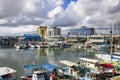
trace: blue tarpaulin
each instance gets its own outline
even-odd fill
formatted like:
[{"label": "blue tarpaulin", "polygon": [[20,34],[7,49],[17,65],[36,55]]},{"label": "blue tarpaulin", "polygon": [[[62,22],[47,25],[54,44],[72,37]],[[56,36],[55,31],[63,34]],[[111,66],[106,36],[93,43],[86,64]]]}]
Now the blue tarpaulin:
[{"label": "blue tarpaulin", "polygon": [[51,72],[58,68],[57,66],[47,63],[45,63],[41,65],[41,69],[42,68],[50,72]]},{"label": "blue tarpaulin", "polygon": [[23,36],[23,40],[26,41],[41,41],[41,37],[37,34],[24,34]]}]

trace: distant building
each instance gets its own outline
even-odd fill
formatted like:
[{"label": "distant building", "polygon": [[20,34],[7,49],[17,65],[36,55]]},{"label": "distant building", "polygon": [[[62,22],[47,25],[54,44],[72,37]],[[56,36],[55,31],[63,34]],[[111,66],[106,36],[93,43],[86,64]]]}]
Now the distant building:
[{"label": "distant building", "polygon": [[32,41],[36,42],[37,41],[41,41],[41,37],[37,34],[24,34],[22,37],[23,41]]},{"label": "distant building", "polygon": [[42,40],[43,39],[47,36],[47,27],[45,26],[39,26],[37,29],[37,33],[40,37],[41,35]]},{"label": "distant building", "polygon": [[95,32],[94,28],[88,28],[85,26],[80,27],[82,28],[76,29],[72,29],[71,31],[71,35],[86,36],[90,36],[94,34]]},{"label": "distant building", "polygon": [[52,27],[48,29],[48,37],[61,36],[61,29],[62,28]]},{"label": "distant building", "polygon": [[106,43],[105,36],[106,35],[97,34],[99,35],[93,35],[89,36],[89,37],[86,43],[92,43],[98,45],[105,44]]}]

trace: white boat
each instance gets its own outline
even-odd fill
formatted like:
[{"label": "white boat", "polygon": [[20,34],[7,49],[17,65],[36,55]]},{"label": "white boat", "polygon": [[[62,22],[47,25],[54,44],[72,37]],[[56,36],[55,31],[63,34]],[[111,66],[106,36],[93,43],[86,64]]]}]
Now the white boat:
[{"label": "white boat", "polygon": [[[95,54],[95,58],[96,56],[97,58],[106,62],[117,61],[120,59],[120,56],[107,54]],[[114,58],[111,57],[115,56],[114,57]]]},{"label": "white boat", "polygon": [[[80,60],[82,60],[85,66],[86,67],[91,69],[91,72],[99,74],[100,73],[112,73],[113,69],[113,65],[108,63],[103,63],[105,64],[100,63],[99,60],[87,58],[80,58]],[[81,64],[82,64],[82,63],[81,62]]]},{"label": "white boat", "polygon": [[98,64],[99,60],[87,58],[80,58],[80,60],[84,62],[86,67],[92,69],[96,70],[97,66],[95,65]]},{"label": "white boat", "polygon": [[113,54],[120,56],[120,52],[114,52]]},{"label": "white boat", "polygon": [[13,69],[8,67],[0,67],[0,80],[16,80],[13,76],[12,74],[16,73],[16,70]]},{"label": "white boat", "polygon": [[[86,77],[86,75],[88,71],[88,69],[83,66],[80,65],[74,62],[69,61],[65,60],[61,60],[60,63],[67,65],[67,67],[63,68],[63,70],[58,71],[65,75],[69,75],[74,77],[75,78],[79,80],[92,80],[92,77],[94,76],[88,77],[90,78]],[[90,74],[90,73],[89,72],[89,74]],[[82,76],[82,77],[81,78],[81,76]]]}]

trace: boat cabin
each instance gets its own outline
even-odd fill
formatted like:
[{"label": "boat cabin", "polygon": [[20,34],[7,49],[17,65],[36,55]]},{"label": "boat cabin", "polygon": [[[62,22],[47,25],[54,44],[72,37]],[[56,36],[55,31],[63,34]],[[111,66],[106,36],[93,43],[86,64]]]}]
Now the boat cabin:
[{"label": "boat cabin", "polygon": [[94,71],[97,67],[99,60],[92,59],[88,58],[80,58],[80,61],[84,63],[82,64],[86,66],[85,67],[92,69],[94,69]]},{"label": "boat cabin", "polygon": [[25,65],[24,68],[25,72],[23,76],[20,78],[23,80],[46,80],[46,76],[44,75],[46,75],[46,71],[41,69],[40,66],[35,65],[31,64],[32,65]]},{"label": "boat cabin", "polygon": [[13,69],[8,67],[0,67],[0,80],[16,80],[13,76],[12,74],[16,73],[16,70]]}]

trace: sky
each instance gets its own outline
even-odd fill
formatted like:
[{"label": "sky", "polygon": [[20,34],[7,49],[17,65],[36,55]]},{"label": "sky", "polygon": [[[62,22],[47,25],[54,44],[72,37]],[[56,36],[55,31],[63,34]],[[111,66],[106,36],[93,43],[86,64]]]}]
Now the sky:
[{"label": "sky", "polygon": [[120,0],[0,0],[0,35],[17,35],[25,33],[35,33],[37,26],[42,25],[40,26],[55,27],[60,27],[66,29],[69,27],[70,28],[80,27],[83,25],[85,25],[89,27],[101,28],[104,27],[111,27],[111,26],[113,22],[119,26],[120,24]]}]

